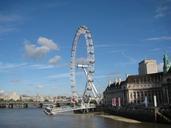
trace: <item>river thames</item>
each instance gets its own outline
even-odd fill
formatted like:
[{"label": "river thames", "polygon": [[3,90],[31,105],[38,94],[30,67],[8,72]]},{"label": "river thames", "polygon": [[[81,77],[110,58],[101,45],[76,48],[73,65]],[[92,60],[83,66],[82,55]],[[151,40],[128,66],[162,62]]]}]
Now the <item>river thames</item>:
[{"label": "river thames", "polygon": [[47,116],[43,111],[43,109],[0,109],[0,128],[170,128],[170,125],[165,124],[147,123],[131,123],[120,121],[113,120],[111,119],[105,118],[101,116],[93,114],[73,114],[72,112],[68,113],[62,113],[55,116]]}]

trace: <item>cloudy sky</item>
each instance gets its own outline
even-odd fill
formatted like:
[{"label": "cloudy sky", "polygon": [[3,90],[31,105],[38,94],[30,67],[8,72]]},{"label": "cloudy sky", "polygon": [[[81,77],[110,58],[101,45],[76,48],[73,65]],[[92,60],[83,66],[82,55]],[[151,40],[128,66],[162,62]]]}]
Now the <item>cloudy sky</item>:
[{"label": "cloudy sky", "polygon": [[[0,92],[8,92],[15,91],[20,94],[37,95],[35,94],[52,95],[71,95],[69,76],[69,66],[72,42],[77,28],[81,25],[86,25],[91,31],[95,47],[95,55],[96,59],[95,70],[95,84],[98,90],[102,91],[107,85],[107,81],[114,79],[115,76],[120,76],[124,79],[126,74],[137,74],[138,62],[144,59],[156,59],[159,65],[160,71],[162,66],[162,60],[164,52],[168,53],[171,57],[171,0],[143,0],[139,1],[135,0],[99,0],[71,0],[43,0],[31,0],[27,1],[19,0],[0,0],[0,82]],[[85,84],[85,77],[81,70],[78,70],[77,81],[77,87],[80,93],[83,91]],[[86,48],[84,38],[81,38],[79,45],[78,56],[80,57],[85,54]]]}]

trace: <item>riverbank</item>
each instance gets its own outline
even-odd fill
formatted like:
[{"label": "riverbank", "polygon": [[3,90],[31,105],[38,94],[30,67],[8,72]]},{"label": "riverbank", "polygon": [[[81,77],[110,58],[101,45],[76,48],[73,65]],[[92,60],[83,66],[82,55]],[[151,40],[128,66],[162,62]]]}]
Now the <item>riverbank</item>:
[{"label": "riverbank", "polygon": [[114,121],[119,121],[129,123],[143,123],[140,121],[136,120],[123,117],[119,116],[111,115],[107,115],[103,114],[105,115],[98,115],[98,116],[106,118],[116,120]]},{"label": "riverbank", "polygon": [[146,122],[152,122],[163,123],[167,123],[171,124],[170,116],[169,112],[170,114],[170,108],[169,110],[165,109],[164,110],[160,108],[135,108],[137,109],[133,108],[119,108],[105,107],[103,110],[104,112],[112,115],[119,116],[135,120]]}]

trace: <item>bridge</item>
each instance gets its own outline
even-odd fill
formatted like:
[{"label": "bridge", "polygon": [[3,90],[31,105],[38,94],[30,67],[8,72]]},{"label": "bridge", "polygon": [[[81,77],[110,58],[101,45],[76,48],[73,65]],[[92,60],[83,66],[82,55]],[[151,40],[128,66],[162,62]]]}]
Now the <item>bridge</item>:
[{"label": "bridge", "polygon": [[25,101],[0,101],[0,108],[22,108],[35,107],[39,107],[39,108],[43,107],[43,103],[39,102]]}]

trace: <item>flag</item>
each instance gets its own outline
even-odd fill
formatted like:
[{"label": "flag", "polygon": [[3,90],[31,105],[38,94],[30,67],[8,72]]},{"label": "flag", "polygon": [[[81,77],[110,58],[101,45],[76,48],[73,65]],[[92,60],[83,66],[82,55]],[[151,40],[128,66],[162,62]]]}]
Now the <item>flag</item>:
[{"label": "flag", "polygon": [[112,106],[116,106],[116,98],[112,98]]}]

